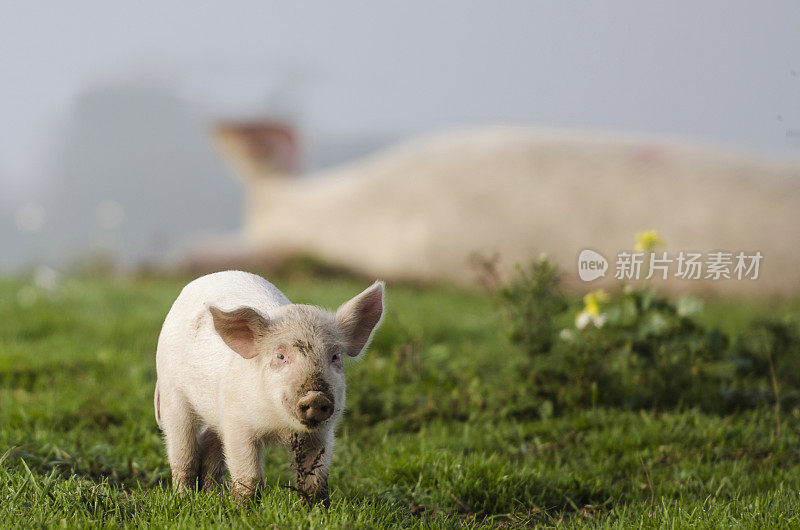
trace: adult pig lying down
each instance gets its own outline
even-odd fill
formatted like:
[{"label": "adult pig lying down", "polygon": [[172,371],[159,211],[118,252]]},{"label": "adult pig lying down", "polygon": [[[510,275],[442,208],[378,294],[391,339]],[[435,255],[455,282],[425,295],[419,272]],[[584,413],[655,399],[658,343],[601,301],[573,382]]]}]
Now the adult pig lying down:
[{"label": "adult pig lying down", "polygon": [[169,311],[160,334],[156,357],[158,379],[154,396],[156,419],[163,432],[174,486],[179,492],[198,485],[209,488],[221,483],[226,465],[231,474],[233,496],[243,500],[253,496],[262,479],[261,448],[267,444],[287,445],[292,455],[298,489],[308,501],[328,503],[327,478],[332,456],[334,431],[345,406],[344,356],[357,357],[368,344],[383,315],[384,283],[379,281],[338,308],[334,315],[311,305],[292,304],[281,291],[261,277],[245,272],[227,270],[198,278],[184,288]]}]

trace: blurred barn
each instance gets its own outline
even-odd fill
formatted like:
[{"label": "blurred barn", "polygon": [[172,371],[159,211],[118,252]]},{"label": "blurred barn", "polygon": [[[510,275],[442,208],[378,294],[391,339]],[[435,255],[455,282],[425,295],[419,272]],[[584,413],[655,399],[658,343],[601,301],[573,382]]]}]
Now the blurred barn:
[{"label": "blurred barn", "polygon": [[760,251],[764,257],[758,280],[662,281],[672,290],[764,294],[797,292],[800,282],[800,166],[726,150],[676,141],[610,134],[508,127],[492,127],[420,138],[351,163],[309,175],[297,176],[298,141],[291,128],[272,122],[220,123],[215,130],[216,144],[244,183],[246,196],[241,243],[245,252],[278,258],[301,252],[370,276],[473,284],[488,271],[504,279],[519,264],[545,253],[562,266],[569,282],[577,283],[577,257],[582,248],[593,248],[611,261],[606,277],[590,285],[614,285],[614,261],[618,252],[633,249],[633,233],[650,228],[658,229],[671,255],[683,251]]}]

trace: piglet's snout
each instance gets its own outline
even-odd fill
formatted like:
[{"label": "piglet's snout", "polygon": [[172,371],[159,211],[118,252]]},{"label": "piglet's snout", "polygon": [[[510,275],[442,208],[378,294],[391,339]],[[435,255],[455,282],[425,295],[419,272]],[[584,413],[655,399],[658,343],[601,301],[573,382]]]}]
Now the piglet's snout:
[{"label": "piglet's snout", "polygon": [[309,391],[297,402],[297,414],[301,420],[305,422],[318,423],[328,419],[333,413],[333,402],[321,392],[317,391]]}]

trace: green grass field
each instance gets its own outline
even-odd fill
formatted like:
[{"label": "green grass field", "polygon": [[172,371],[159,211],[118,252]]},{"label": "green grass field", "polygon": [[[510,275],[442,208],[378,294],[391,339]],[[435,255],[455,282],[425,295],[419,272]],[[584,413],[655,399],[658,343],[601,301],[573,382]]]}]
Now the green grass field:
[{"label": "green grass field", "polygon": [[[266,485],[259,502],[243,509],[225,495],[201,493],[178,496],[169,489],[170,475],[152,408],[155,345],[162,320],[184,281],[160,279],[67,279],[51,294],[20,280],[0,280],[0,526],[122,527],[317,527],[356,528],[568,526],[648,527],[687,526],[714,528],[722,526],[771,527],[800,525],[800,415],[788,413],[782,417],[782,435],[777,437],[771,408],[722,417],[692,411],[656,413],[597,409],[551,414],[536,403],[517,374],[525,367],[522,356],[506,339],[503,313],[491,296],[449,289],[388,285],[388,315],[364,361],[348,365],[348,413],[341,424],[331,477],[332,503],[330,510],[308,509],[289,487],[291,476],[285,451],[275,448],[266,454]],[[276,283],[295,301],[333,307],[366,287],[366,283],[339,279],[313,281],[305,277]],[[798,310],[798,301],[777,304],[712,303],[704,318],[730,332],[759,314]]]}]

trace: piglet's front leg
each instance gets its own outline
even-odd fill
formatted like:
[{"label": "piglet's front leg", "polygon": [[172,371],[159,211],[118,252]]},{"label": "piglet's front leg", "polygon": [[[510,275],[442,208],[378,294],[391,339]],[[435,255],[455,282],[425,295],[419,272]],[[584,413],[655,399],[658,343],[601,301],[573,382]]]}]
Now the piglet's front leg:
[{"label": "piglet's front leg", "polygon": [[322,433],[312,434],[292,434],[290,441],[290,449],[296,474],[296,487],[308,504],[322,503],[326,508],[330,505],[328,485],[328,474],[331,457],[328,445]]},{"label": "piglet's front leg", "polygon": [[245,503],[254,498],[262,481],[262,472],[260,460],[260,445],[254,436],[249,432],[229,428],[223,432],[224,455],[231,475],[231,491],[233,496],[237,501]]}]

